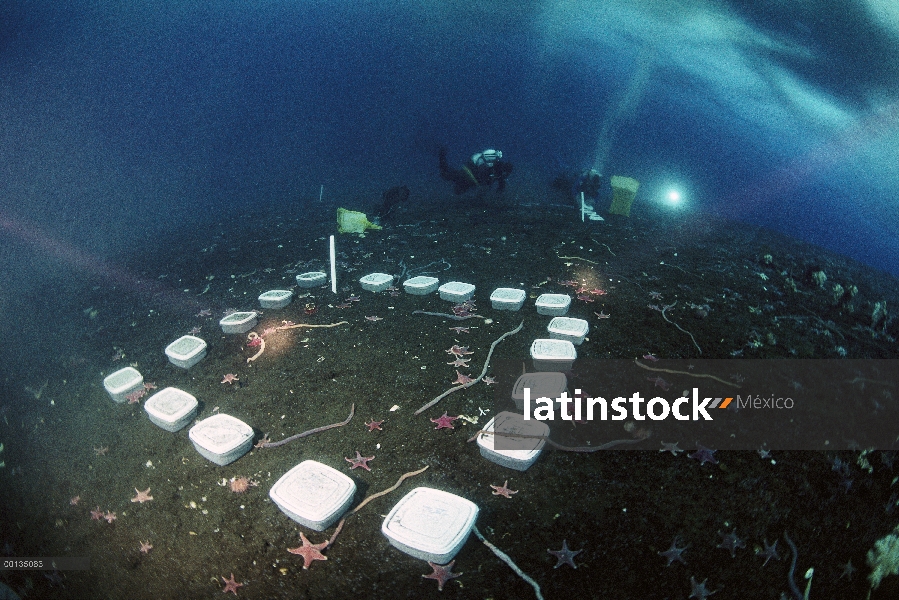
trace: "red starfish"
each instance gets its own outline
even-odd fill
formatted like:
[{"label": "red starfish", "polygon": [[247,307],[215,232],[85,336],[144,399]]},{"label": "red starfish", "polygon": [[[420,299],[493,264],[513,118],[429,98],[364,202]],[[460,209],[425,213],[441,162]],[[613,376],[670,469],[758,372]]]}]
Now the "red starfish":
[{"label": "red starfish", "polygon": [[433,570],[432,574],[422,575],[423,578],[432,579],[436,580],[438,583],[438,590],[442,591],[446,582],[454,578],[459,577],[463,573],[452,573],[451,570],[455,560],[446,565],[438,565],[428,560],[429,565]]},{"label": "red starfish", "polygon": [[223,589],[223,593],[231,592],[237,595],[237,590],[245,584],[241,583],[237,583],[232,572],[229,580],[223,577],[221,578],[225,584],[225,588]]},{"label": "red starfish", "polygon": [[517,489],[514,491],[508,488],[507,485],[508,481],[506,480],[502,486],[490,485],[490,487],[494,489],[493,495],[500,495],[506,498],[511,498],[512,495],[518,493]]},{"label": "red starfish", "polygon": [[438,418],[431,418],[430,421],[435,423],[438,425],[434,429],[438,429],[449,428],[454,429],[452,422],[460,417],[456,416],[457,417],[450,417],[446,411],[444,415]]},{"label": "red starfish", "polygon": [[384,420],[376,421],[373,418],[371,421],[364,424],[368,427],[369,432],[376,430],[382,430],[381,426],[384,422]]},{"label": "red starfish", "polygon": [[607,293],[605,290],[597,288],[593,288],[595,289],[589,291],[590,294],[595,295],[606,295]]},{"label": "red starfish", "polygon": [[311,564],[316,560],[328,560],[320,551],[324,549],[329,545],[327,541],[317,544],[312,544],[305,536],[302,532],[299,532],[303,546],[295,548],[288,548],[287,551],[293,554],[301,555],[304,560],[304,569],[308,569]]},{"label": "red starfish", "polygon": [[368,471],[372,471],[371,470],[367,463],[375,458],[374,456],[368,457],[362,457],[359,451],[357,449],[355,459],[345,458],[346,461],[351,463],[350,469],[353,470],[359,467],[363,468]]},{"label": "red starfish", "polygon": [[229,374],[225,374],[223,380],[219,383],[223,383],[233,384],[234,381],[239,381],[239,378],[235,375],[231,373],[227,373]]},{"label": "red starfish", "polygon": [[470,383],[474,380],[469,376],[462,374],[456,369],[457,379],[451,383],[456,384],[466,384]]},{"label": "red starfish", "polygon": [[261,345],[263,341],[261,337],[255,337],[247,342],[246,345],[248,347],[255,347]]},{"label": "red starfish", "polygon": [[447,354],[451,354],[457,357],[461,357],[461,356],[473,354],[473,351],[469,351],[467,346],[465,347],[461,347],[457,345],[453,345],[451,348],[445,351]]}]

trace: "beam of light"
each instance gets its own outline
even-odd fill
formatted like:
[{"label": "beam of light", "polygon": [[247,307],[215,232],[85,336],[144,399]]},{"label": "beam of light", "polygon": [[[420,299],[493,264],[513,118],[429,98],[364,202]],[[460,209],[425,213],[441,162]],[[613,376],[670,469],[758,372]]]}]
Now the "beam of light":
[{"label": "beam of light", "polygon": [[97,256],[84,251],[77,246],[50,235],[36,226],[0,213],[0,230],[8,236],[24,242],[46,257],[54,260],[74,270],[100,279],[145,298],[161,298],[170,304],[172,308],[191,310],[196,307],[196,301],[187,297],[181,292],[156,281],[143,279],[126,269],[104,260]]}]

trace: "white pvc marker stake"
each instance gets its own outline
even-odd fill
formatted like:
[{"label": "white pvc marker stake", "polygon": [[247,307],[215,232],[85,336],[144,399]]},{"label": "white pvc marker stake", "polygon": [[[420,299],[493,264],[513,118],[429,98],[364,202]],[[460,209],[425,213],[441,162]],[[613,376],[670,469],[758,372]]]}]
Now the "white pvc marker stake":
[{"label": "white pvc marker stake", "polygon": [[585,220],[585,202],[584,193],[583,190],[580,194],[581,198],[581,214],[582,222],[586,221]]},{"label": "white pvc marker stake", "polygon": [[336,259],[335,236],[331,234],[330,239],[330,263],[331,283],[332,293],[337,294],[336,269]]},{"label": "white pvc marker stake", "polygon": [[320,192],[319,203],[323,202],[322,201],[323,195],[323,183],[320,188]]}]

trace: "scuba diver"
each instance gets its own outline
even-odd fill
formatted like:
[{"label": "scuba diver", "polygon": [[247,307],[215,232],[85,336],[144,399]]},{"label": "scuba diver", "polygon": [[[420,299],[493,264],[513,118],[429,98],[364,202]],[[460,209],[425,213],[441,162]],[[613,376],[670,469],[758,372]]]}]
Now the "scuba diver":
[{"label": "scuba diver", "polygon": [[439,164],[441,178],[454,183],[454,193],[458,195],[474,187],[491,187],[493,183],[497,181],[497,192],[503,192],[507,178],[511,173],[514,166],[510,163],[502,160],[502,152],[494,149],[487,149],[474,155],[459,169],[451,169],[446,158],[446,149],[442,147],[439,150]]},{"label": "scuba diver", "polygon": [[602,178],[600,174],[597,170],[591,168],[584,170],[577,174],[569,172],[563,173],[557,176],[552,183],[552,187],[569,195],[580,206],[580,195],[583,191],[585,202],[595,205],[600,196],[602,185]]}]

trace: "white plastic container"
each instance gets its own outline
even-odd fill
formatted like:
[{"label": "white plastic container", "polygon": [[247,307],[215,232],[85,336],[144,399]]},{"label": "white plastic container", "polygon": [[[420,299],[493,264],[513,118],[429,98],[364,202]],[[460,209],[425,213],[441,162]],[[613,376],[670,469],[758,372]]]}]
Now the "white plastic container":
[{"label": "white plastic container", "polygon": [[516,311],[520,310],[524,303],[526,298],[526,294],[524,290],[509,288],[497,288],[490,296],[492,308],[496,310],[503,310]]},{"label": "white plastic container", "polygon": [[386,290],[389,286],[393,284],[394,280],[392,275],[381,273],[372,273],[361,278],[359,282],[363,289],[372,292],[381,292]]},{"label": "white plastic container", "polygon": [[547,329],[551,339],[567,340],[571,342],[575,345],[579,345],[583,342],[589,331],[589,323],[585,320],[576,318],[562,317],[555,317],[550,322]]},{"label": "white plastic container", "polygon": [[262,308],[271,309],[278,309],[287,306],[291,301],[293,296],[293,292],[288,290],[270,290],[260,295],[258,299]]},{"label": "white plastic container", "polygon": [[537,298],[535,306],[538,314],[550,316],[562,316],[568,313],[571,302],[571,297],[565,294],[542,294]]},{"label": "white plastic container", "polygon": [[233,462],[248,452],[252,446],[253,431],[251,427],[242,421],[230,415],[220,413],[200,421],[189,430],[189,437],[200,454],[217,465],[223,466]]},{"label": "white plastic container", "polygon": [[439,279],[434,277],[426,276],[417,276],[407,280],[402,284],[406,292],[411,295],[426,295],[432,293],[437,290],[439,283]]},{"label": "white plastic container", "polygon": [[253,311],[247,312],[236,312],[226,316],[220,320],[220,325],[224,334],[241,334],[250,331],[258,322],[257,313]]},{"label": "white plastic container", "polygon": [[522,374],[515,382],[512,392],[512,399],[519,411],[524,409],[524,389],[528,387],[532,401],[537,398],[546,397],[553,399],[560,397],[562,393],[567,390],[567,378],[565,374],[560,372],[538,372]]},{"label": "white plastic container", "polygon": [[453,281],[445,283],[438,288],[440,299],[460,303],[469,300],[473,295],[475,291],[475,285],[466,283]]},{"label": "white plastic container", "polygon": [[321,286],[327,284],[327,274],[323,272],[307,272],[296,276],[296,282],[298,287],[303,288],[309,288]]},{"label": "white plastic container", "polygon": [[306,460],[295,466],[278,480],[269,491],[269,495],[273,502],[291,519],[315,531],[323,531],[340,518],[350,506],[356,490],[356,485],[350,477],[327,465],[311,460]]},{"label": "white plastic container", "polygon": [[196,415],[198,403],[193,395],[174,387],[167,387],[151,396],[144,404],[144,408],[152,422],[164,430],[172,432],[178,431],[188,424]]},{"label": "white plastic container", "polygon": [[465,543],[478,515],[479,509],[473,502],[459,496],[432,488],[420,487],[411,491],[398,502],[389,513],[382,524],[381,530],[393,546],[407,554],[420,559],[442,565],[451,561]]},{"label": "white plastic container", "polygon": [[[476,439],[482,456],[494,463],[519,471],[524,471],[534,464],[545,446],[545,440],[531,437],[521,438],[502,436],[496,436],[482,432]],[[493,431],[509,434],[521,434],[531,436],[549,436],[549,427],[545,422],[532,419],[526,422],[520,414],[505,411],[499,413],[484,426],[484,431]]]},{"label": "white plastic container", "polygon": [[554,371],[559,372],[570,371],[577,356],[577,352],[572,342],[566,340],[548,339],[535,339],[531,346],[530,353],[536,371]]},{"label": "white plastic container", "polygon": [[143,387],[143,375],[131,366],[118,370],[104,378],[103,383],[104,387],[114,402],[119,403],[125,402],[127,395]]},{"label": "white plastic container", "polygon": [[205,341],[197,337],[189,335],[184,335],[173,342],[166,347],[165,352],[171,363],[177,366],[185,369],[189,369],[207,355],[207,345]]}]

